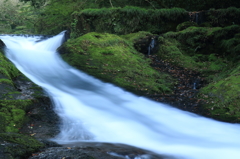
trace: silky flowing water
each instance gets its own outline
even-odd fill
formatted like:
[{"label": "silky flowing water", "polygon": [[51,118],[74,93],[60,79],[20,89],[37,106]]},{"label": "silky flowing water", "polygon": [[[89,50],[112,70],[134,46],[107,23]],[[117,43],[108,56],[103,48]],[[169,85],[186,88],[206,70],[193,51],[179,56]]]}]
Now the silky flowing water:
[{"label": "silky flowing water", "polygon": [[220,122],[177,109],[165,104],[158,103],[143,97],[139,97],[109,83],[105,83],[86,74],[70,66],[62,60],[56,50],[62,43],[64,36],[64,32],[55,36],[42,41],[40,36],[11,36],[5,35],[0,37],[6,45],[5,52],[6,56],[13,62],[18,69],[35,83],[42,87],[50,97],[55,107],[55,111],[62,119],[61,132],[53,140],[61,144],[76,142],[98,142],[121,143],[131,145],[158,153],[173,156],[177,158],[196,159],[236,159],[240,158],[240,125]]}]

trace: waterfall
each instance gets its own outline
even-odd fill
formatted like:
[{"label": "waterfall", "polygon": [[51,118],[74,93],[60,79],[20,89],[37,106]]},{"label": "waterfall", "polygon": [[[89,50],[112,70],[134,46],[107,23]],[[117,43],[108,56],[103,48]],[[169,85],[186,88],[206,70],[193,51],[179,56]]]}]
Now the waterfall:
[{"label": "waterfall", "polygon": [[0,36],[6,45],[5,52],[6,56],[11,60],[20,71],[45,90],[52,100],[55,107],[55,112],[62,118],[61,132],[53,140],[59,143],[82,142],[100,142],[121,143],[131,145],[159,153],[173,156],[177,158],[196,159],[236,159],[240,158],[240,129],[239,124],[233,124],[220,122],[177,109],[165,104],[158,103],[143,97],[137,96],[111,84],[105,83],[86,74],[70,66],[61,59],[56,50],[61,44],[64,37],[64,32],[47,39],[41,41],[39,36]]}]

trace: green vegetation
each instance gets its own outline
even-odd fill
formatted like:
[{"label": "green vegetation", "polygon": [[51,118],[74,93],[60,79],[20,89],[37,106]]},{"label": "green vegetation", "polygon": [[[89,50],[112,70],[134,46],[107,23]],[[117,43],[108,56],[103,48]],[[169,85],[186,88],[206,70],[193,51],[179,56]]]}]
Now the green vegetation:
[{"label": "green vegetation", "polygon": [[35,29],[34,30],[34,26],[36,22],[36,18],[37,16],[36,11],[33,7],[28,4],[21,3],[17,0],[5,0],[0,2],[0,33],[9,34],[23,34],[34,33]]},{"label": "green vegetation", "polygon": [[59,52],[63,53],[63,57],[68,63],[77,68],[105,81],[113,83],[135,93],[140,94],[143,92],[148,93],[159,92],[163,93],[170,92],[173,84],[174,80],[167,75],[163,73],[158,73],[157,71],[150,67],[150,61],[141,54],[136,51],[133,46],[133,43],[124,39],[123,39],[116,35],[104,33],[98,33],[92,32],[78,38],[74,40],[70,40],[64,44],[62,48],[60,48]]},{"label": "green vegetation", "polygon": [[77,35],[86,33],[94,31],[97,32],[119,34],[119,35],[132,33],[140,31],[146,31],[158,34],[169,31],[175,31],[176,26],[180,23],[185,22],[188,16],[186,10],[178,8],[166,9],[160,9],[156,10],[152,9],[147,9],[135,7],[130,7],[129,6],[122,8],[111,8],[105,9],[107,8],[97,9],[86,9],[79,12],[74,12],[73,16],[77,21],[74,29]]},{"label": "green vegetation", "polygon": [[143,39],[149,36],[154,36],[156,35],[146,31],[139,31],[139,32],[122,35],[119,36],[121,37],[132,42],[132,43],[136,43],[138,40]]},{"label": "green vegetation", "polygon": [[13,81],[12,80],[21,74],[15,66],[0,52],[0,73],[6,77],[4,78],[10,81],[11,81],[11,84],[14,85],[12,82]]},{"label": "green vegetation", "polygon": [[190,21],[185,21],[187,22],[184,22],[178,25],[176,29],[176,31],[180,31],[185,29],[191,26],[198,26],[198,24],[194,22]]}]

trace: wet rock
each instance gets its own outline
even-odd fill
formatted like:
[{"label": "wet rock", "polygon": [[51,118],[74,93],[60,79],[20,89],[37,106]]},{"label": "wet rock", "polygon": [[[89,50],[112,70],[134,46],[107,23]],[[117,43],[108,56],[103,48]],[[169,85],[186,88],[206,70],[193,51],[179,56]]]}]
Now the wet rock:
[{"label": "wet rock", "polygon": [[194,22],[199,25],[205,22],[206,20],[206,12],[208,11],[199,11],[195,12],[189,12],[189,20],[192,22]]},{"label": "wet rock", "polygon": [[143,38],[141,38],[134,42],[134,46],[136,50],[146,55],[154,54],[158,51],[159,45],[157,44],[159,44],[157,40],[158,36],[150,35],[148,36],[147,36]]},{"label": "wet rock", "polygon": [[2,40],[0,38],[0,50],[1,50],[6,46]]},{"label": "wet rock", "polygon": [[55,113],[53,109],[54,109],[49,98],[47,97],[37,98],[37,103],[36,103],[28,110],[27,114],[29,121],[25,124],[23,126],[20,130],[20,133],[29,134],[27,135],[33,136],[38,139],[44,139],[44,140],[52,138],[59,133],[59,129],[60,121],[59,116]]},{"label": "wet rock", "polygon": [[130,146],[121,144],[99,143],[80,142],[82,143],[74,143],[66,145],[62,147],[54,147],[45,149],[42,151],[38,153],[34,153],[29,159],[80,159],[173,159],[172,157],[168,157],[163,155],[160,155],[144,150]]}]

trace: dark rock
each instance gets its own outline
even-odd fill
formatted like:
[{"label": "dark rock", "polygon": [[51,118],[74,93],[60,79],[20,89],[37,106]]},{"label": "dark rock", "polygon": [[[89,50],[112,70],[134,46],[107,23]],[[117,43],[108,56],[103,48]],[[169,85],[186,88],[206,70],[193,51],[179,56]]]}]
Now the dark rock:
[{"label": "dark rock", "polygon": [[148,36],[147,36],[143,38],[141,38],[134,42],[134,48],[138,51],[146,55],[154,54],[158,51],[159,45],[157,44],[159,44],[157,40],[158,38],[158,36],[150,35]]},{"label": "dark rock", "polygon": [[25,158],[35,151],[39,150],[38,149],[43,147],[43,144],[39,142],[33,138],[29,136],[24,135],[15,133],[0,133],[0,159],[20,159]]},{"label": "dark rock", "polygon": [[198,11],[196,12],[189,12],[189,20],[192,22],[194,22],[198,24],[199,25],[205,22],[206,20],[206,12],[208,11]]},{"label": "dark rock", "polygon": [[6,46],[2,40],[0,38],[0,48],[1,50]]},{"label": "dark rock", "polygon": [[42,139],[44,140],[52,138],[59,133],[59,128],[60,120],[58,116],[54,111],[50,100],[48,97],[41,97],[43,98],[38,98],[36,103],[28,110],[27,115],[29,119],[29,123],[28,121],[20,130],[21,133],[27,134],[33,136],[38,139]]},{"label": "dark rock", "polygon": [[33,154],[34,155],[28,159],[63,159],[61,158],[70,159],[125,159],[123,158],[128,159],[141,158],[158,159],[173,159],[172,157],[168,157],[163,155],[160,155],[144,150],[130,146],[121,144],[99,143],[79,142],[80,143],[76,143],[65,145],[62,147],[56,147],[44,149],[43,151]]}]

